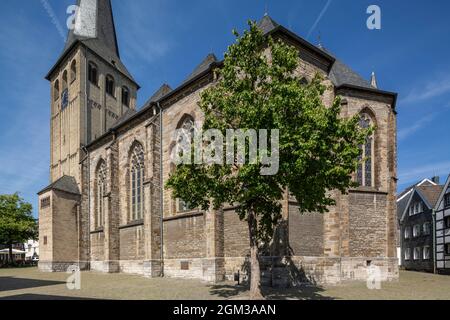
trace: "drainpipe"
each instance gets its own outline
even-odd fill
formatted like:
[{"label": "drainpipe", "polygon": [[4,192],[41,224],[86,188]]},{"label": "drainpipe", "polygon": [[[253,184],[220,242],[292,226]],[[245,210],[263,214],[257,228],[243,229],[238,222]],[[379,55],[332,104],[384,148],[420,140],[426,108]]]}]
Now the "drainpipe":
[{"label": "drainpipe", "polygon": [[436,259],[437,261],[436,248],[436,213],[435,209],[432,209],[432,223],[433,241],[433,271],[435,275],[437,272],[437,265]]},{"label": "drainpipe", "polygon": [[161,252],[160,261],[161,277],[164,277],[164,250],[163,246],[164,240],[163,217],[164,216],[163,211],[163,187],[164,189],[163,182],[163,110],[161,106],[160,102],[157,102],[157,106],[159,110],[160,119],[160,215],[161,213],[160,220],[160,232],[161,242],[160,240]]},{"label": "drainpipe", "polygon": [[[89,261],[86,261],[86,265],[89,265],[89,271],[90,269],[90,258],[91,254],[90,241],[90,236],[91,216],[90,212],[91,204],[91,197],[90,199],[91,193],[90,172],[90,155],[88,149],[84,146],[82,146],[82,149],[85,153],[86,154],[84,159],[81,162],[83,165],[86,160],[88,161],[87,175],[88,185],[87,206],[88,224],[87,228],[89,229],[87,230],[88,236],[87,243],[88,241],[87,252],[87,257]],[[81,214],[80,216],[80,224],[81,222]]]},{"label": "drainpipe", "polygon": [[[88,104],[88,98],[89,94],[88,92],[89,88],[88,84],[89,70],[88,61],[87,57],[88,51],[86,47],[84,47],[85,72],[84,78],[85,86],[84,92],[85,94],[85,129],[86,127],[85,136],[85,140],[86,146],[89,142],[89,132],[90,128],[88,126],[88,119],[89,121],[88,112],[89,107]],[[91,206],[91,198],[90,200],[91,195],[90,172],[90,156],[89,152],[85,146],[84,149],[86,154],[86,158],[88,161],[88,178],[87,176],[88,182],[88,195],[87,199],[88,203],[87,206],[88,210],[87,215],[88,213],[88,231],[87,229],[88,236],[87,243],[88,241],[87,256],[88,260],[90,260],[85,262],[89,266],[88,269],[90,270],[91,246],[90,240],[91,216],[90,212]]]}]

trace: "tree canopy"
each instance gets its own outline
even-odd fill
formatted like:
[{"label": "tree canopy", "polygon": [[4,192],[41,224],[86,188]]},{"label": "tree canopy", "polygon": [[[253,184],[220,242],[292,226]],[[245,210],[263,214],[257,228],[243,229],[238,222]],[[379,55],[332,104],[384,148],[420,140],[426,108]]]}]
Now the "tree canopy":
[{"label": "tree canopy", "polygon": [[[341,118],[341,99],[337,96],[331,105],[325,105],[323,97],[327,88],[323,76],[318,73],[307,82],[299,70],[300,59],[298,49],[280,40],[275,40],[264,35],[254,22],[249,22],[249,29],[241,35],[235,32],[236,42],[227,49],[222,69],[216,70],[218,80],[202,92],[199,105],[205,116],[202,130],[216,129],[226,135],[228,129],[255,130],[278,130],[279,148],[275,152],[260,146],[257,161],[243,164],[238,162],[219,164],[204,163],[188,164],[179,164],[167,183],[167,187],[173,189],[173,196],[189,202],[192,207],[199,207],[204,210],[217,209],[226,204],[238,204],[236,211],[240,218],[248,223],[252,259],[252,283],[252,296],[258,296],[259,265],[253,268],[257,264],[258,248],[261,242],[269,242],[272,238],[274,230],[281,218],[281,201],[288,190],[297,199],[300,212],[326,212],[328,207],[336,203],[329,191],[336,190],[344,193],[353,186],[352,175],[361,159],[360,147],[373,129],[363,129],[359,127],[359,117]],[[260,160],[265,152],[277,156],[279,160],[278,173],[271,175],[262,175],[260,170],[268,166]],[[225,150],[230,140],[223,142]],[[246,158],[250,156],[247,147]]]}]

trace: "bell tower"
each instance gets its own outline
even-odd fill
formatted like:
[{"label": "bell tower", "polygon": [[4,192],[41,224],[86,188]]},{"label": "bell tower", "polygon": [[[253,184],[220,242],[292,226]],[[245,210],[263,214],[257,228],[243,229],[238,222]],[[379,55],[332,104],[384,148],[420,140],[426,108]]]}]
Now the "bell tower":
[{"label": "bell tower", "polygon": [[110,0],[78,0],[75,20],[69,34],[64,48],[56,63],[46,77],[51,87],[51,138],[50,185],[39,192],[39,214],[40,256],[39,269],[45,271],[63,271],[75,264],[84,269],[89,269],[89,252],[86,244],[89,227],[87,216],[88,212],[82,209],[85,204],[82,195],[88,193],[83,188],[82,164],[86,156],[84,147],[104,134],[118,123],[123,115],[135,111],[137,91],[139,87],[120,59],[111,5]]},{"label": "bell tower", "polygon": [[120,56],[111,4],[111,0],[78,0],[73,26],[69,31],[66,43],[62,53],[55,64],[46,77],[51,86],[51,150],[50,179],[52,183],[64,176],[73,176],[79,185],[81,181],[79,163],[84,157],[83,146],[87,145],[111,129],[125,113],[135,110],[138,85],[122,62]]}]

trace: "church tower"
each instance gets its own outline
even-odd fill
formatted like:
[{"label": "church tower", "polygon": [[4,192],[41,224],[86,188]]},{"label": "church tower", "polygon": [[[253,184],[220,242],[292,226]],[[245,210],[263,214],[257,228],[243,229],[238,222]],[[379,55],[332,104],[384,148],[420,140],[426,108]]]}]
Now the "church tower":
[{"label": "church tower", "polygon": [[86,157],[85,147],[106,133],[120,121],[122,116],[135,112],[137,91],[139,87],[120,59],[111,4],[110,0],[78,0],[75,18],[62,53],[46,77],[51,87],[51,130],[50,185],[38,193],[39,197],[40,271],[65,271],[71,266],[76,264],[83,269],[89,268],[89,251],[87,242],[89,229],[88,211],[84,209],[82,195],[87,193],[88,182],[82,172],[82,164]]},{"label": "church tower", "polygon": [[50,179],[52,183],[65,176],[74,177],[79,186],[81,181],[79,165],[84,156],[83,147],[104,134],[126,113],[136,109],[136,94],[139,87],[122,62],[120,56],[111,4],[111,0],[78,0],[76,13],[73,20],[73,26],[69,32],[65,46],[62,53],[55,64],[46,77],[51,85],[51,154]]}]

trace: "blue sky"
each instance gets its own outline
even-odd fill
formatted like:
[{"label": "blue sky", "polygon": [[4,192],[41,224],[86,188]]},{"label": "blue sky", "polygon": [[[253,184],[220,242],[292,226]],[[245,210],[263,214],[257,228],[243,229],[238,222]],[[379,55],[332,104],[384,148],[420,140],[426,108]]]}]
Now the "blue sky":
[{"label": "blue sky", "polygon": [[[309,40],[316,45],[320,32],[323,45],[365,78],[369,78],[372,71],[377,73],[379,88],[399,93],[398,111],[399,159],[399,189],[425,177],[440,175],[442,181],[450,172],[450,65],[449,61],[450,43],[449,1],[325,0],[266,1],[208,0],[203,1],[145,0],[112,0],[122,59],[142,87],[138,95],[140,106],[164,82],[176,87],[208,53],[213,52],[220,58],[233,39],[232,28],[244,29],[247,19],[259,20],[267,10],[272,18],[303,37],[310,35]],[[0,9],[0,194],[18,191],[37,208],[36,192],[48,184],[49,148],[49,85],[43,77],[55,62],[63,47],[66,30],[58,31],[57,24],[65,28],[67,16],[66,9],[75,0],[1,0]],[[382,13],[382,29],[371,31],[366,28],[367,7],[373,4],[379,5]],[[52,7],[50,13],[42,3],[46,2]]]}]

